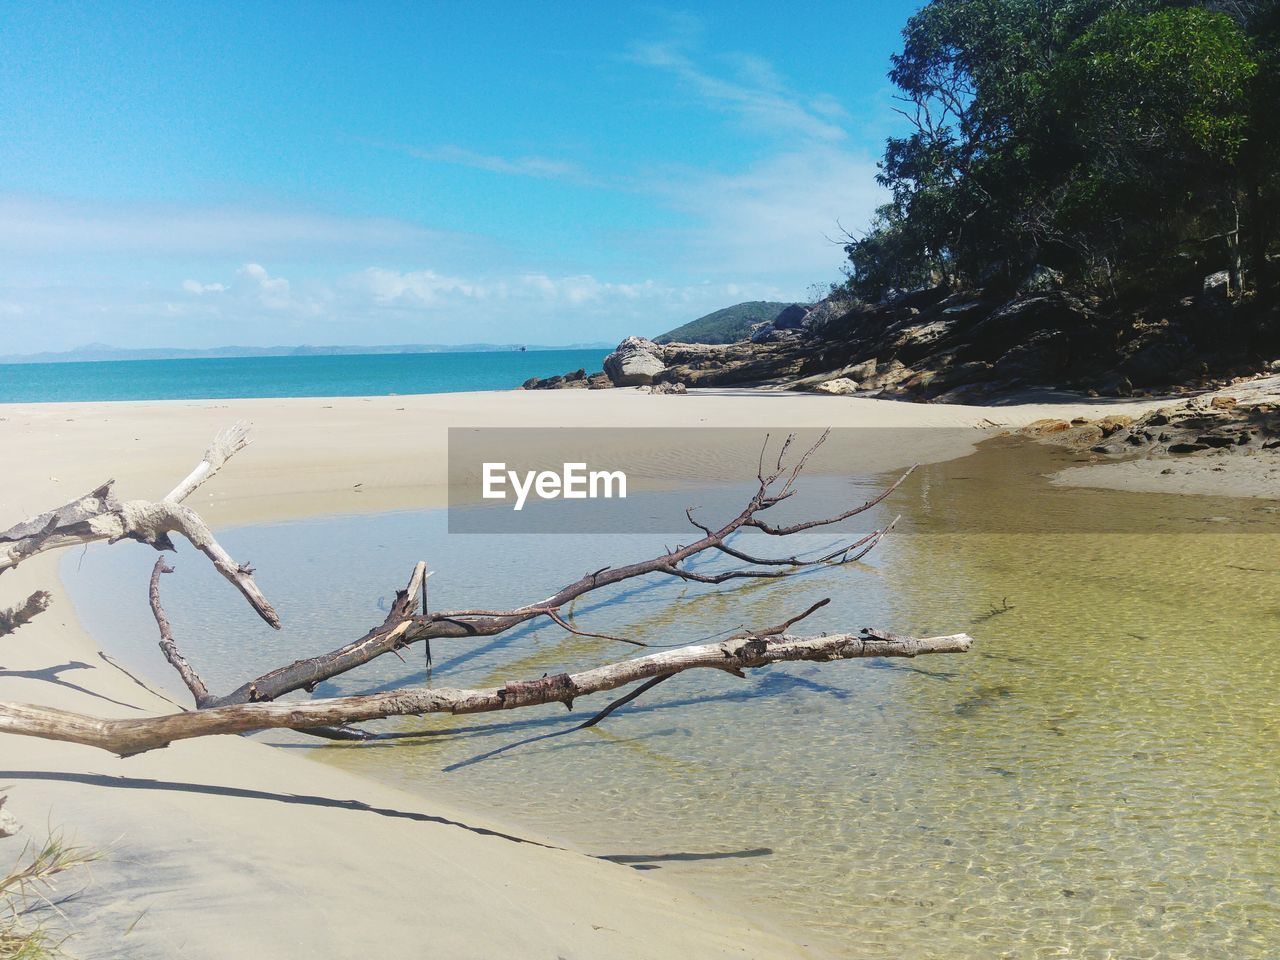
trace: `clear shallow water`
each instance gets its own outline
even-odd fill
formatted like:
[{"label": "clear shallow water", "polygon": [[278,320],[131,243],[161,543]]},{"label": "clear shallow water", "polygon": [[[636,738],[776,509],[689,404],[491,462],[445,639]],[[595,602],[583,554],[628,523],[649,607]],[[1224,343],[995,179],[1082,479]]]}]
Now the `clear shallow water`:
[{"label": "clear shallow water", "polygon": [[[979,642],[968,655],[772,668],[744,680],[693,673],[675,678],[593,730],[542,739],[607,702],[591,697],[569,718],[561,707],[491,716],[387,722],[384,729],[429,731],[420,738],[314,750],[325,761],[429,795],[445,793],[569,842],[731,899],[740,909],[780,918],[849,957],[1274,958],[1280,939],[1280,519],[1272,502],[1141,496],[1054,488],[1035,477],[1035,454],[993,450],[923,471],[892,503],[909,524],[861,566],[726,591],[671,583],[625,589],[575,610],[581,625],[659,642],[694,641],[744,624],[766,625],[824,595],[835,599],[807,625],[815,631],[873,624],[923,634],[969,630]],[[165,584],[166,605],[185,652],[219,690],[295,656],[338,645],[382,619],[380,607],[419,557],[430,561],[432,606],[498,605],[543,597],[556,585],[621,556],[647,556],[661,538],[447,537],[440,513],[409,513],[245,528],[225,534],[233,554],[250,557],[288,625],[283,635],[262,627],[188,549]],[[64,566],[84,619],[118,657],[163,681],[144,592],[152,551],[118,546],[69,556]],[[434,681],[451,685],[490,684],[626,656],[630,648],[543,628],[515,631],[496,643],[437,645]],[[321,690],[333,694],[423,681],[422,651],[416,648]],[[1079,533],[1111,515],[1148,520],[1143,533]],[[999,508],[1001,524],[973,523]]]},{"label": "clear shallow water", "polygon": [[154,360],[20,364],[0,364],[0,402],[29,402],[300,397],[443,393],[514,389],[531,377],[548,377],[584,367],[589,372],[600,369],[608,350],[489,351],[485,352]]}]

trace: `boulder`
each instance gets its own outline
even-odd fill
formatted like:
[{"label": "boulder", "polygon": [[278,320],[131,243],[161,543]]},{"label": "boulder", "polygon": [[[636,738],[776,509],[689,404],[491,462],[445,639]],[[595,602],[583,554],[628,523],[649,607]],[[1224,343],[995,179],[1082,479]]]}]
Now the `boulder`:
[{"label": "boulder", "polygon": [[930,307],[945,299],[952,292],[945,284],[931,287],[924,287],[905,292],[895,291],[885,297],[886,302],[897,308],[914,308],[918,310]]},{"label": "boulder", "polygon": [[802,326],[809,311],[809,307],[801,304],[792,304],[781,311],[773,320],[771,326],[776,330],[783,330],[798,329]]},{"label": "boulder", "polygon": [[884,369],[879,369],[875,375],[865,380],[861,384],[862,390],[887,389],[895,387],[912,376],[915,372],[894,358]]},{"label": "boulder", "polygon": [[751,336],[751,342],[758,344],[800,340],[803,332],[798,328],[779,329],[771,323],[763,327]]},{"label": "boulder", "polygon": [[589,384],[584,370],[579,370],[569,374],[542,379],[536,378],[531,378],[525,381],[521,388],[527,390],[576,389],[586,388]]},{"label": "boulder", "polygon": [[1026,425],[1021,432],[1029,436],[1038,437],[1066,431],[1072,429],[1072,424],[1065,420],[1053,418],[1047,418],[1034,421]]},{"label": "boulder", "polygon": [[[1024,343],[1033,335],[1044,332],[1056,334],[1066,339],[1077,339],[1082,333],[1090,330],[1094,324],[1092,314],[1077,300],[1061,291],[1049,294],[1011,301],[979,321],[966,333],[963,351],[966,359],[996,359],[1006,352]],[[1061,355],[1062,350],[1049,347],[1051,352]]]},{"label": "boulder", "polygon": [[877,361],[874,357],[870,359],[853,365],[846,368],[845,372],[848,377],[858,381],[861,381],[873,376],[877,373]]},{"label": "boulder", "polygon": [[1124,361],[1120,369],[1133,383],[1143,386],[1154,386],[1168,383],[1178,378],[1190,358],[1194,355],[1190,347],[1182,344],[1155,342],[1142,347]]},{"label": "boulder", "polygon": [[1114,434],[1131,426],[1134,422],[1133,417],[1125,415],[1107,415],[1096,422],[1102,431],[1104,436],[1109,437]]},{"label": "boulder", "polygon": [[834,323],[850,311],[851,305],[848,301],[843,299],[837,300],[829,297],[820,301],[807,311],[801,324],[801,328],[809,335],[821,336],[831,331]]},{"label": "boulder", "polygon": [[1226,270],[1220,270],[1206,276],[1203,280],[1202,289],[1203,293],[1207,298],[1225,300],[1229,297],[1230,287],[1230,273]]},{"label": "boulder", "polygon": [[603,369],[615,386],[647,385],[652,383],[655,376],[663,371],[666,365],[661,358],[661,348],[652,341],[641,337],[631,336],[623,340],[616,349],[605,358]]},{"label": "boulder", "polygon": [[818,392],[835,395],[849,395],[855,393],[859,388],[859,383],[847,377],[838,377],[818,384],[814,389]]}]

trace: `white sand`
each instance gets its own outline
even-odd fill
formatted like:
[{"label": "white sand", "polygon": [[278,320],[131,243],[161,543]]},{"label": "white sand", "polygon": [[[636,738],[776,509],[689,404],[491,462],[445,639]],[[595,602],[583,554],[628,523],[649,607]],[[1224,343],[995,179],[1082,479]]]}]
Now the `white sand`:
[{"label": "white sand", "polygon": [[[813,955],[796,942],[734,912],[733,904],[713,904],[622,866],[562,850],[481,833],[483,818],[388,788],[248,739],[214,737],[123,760],[89,748],[0,736],[0,788],[31,835],[42,836],[48,824],[65,826],[82,843],[107,852],[80,900],[67,906],[71,953],[82,958],[347,958],[377,951],[403,957],[528,958],[795,957]],[[213,525],[438,504],[444,500],[446,426],[543,426],[958,427],[954,433],[885,431],[857,453],[860,469],[886,469],[917,460],[958,456],[995,426],[1015,427],[1040,418],[1140,411],[1154,403],[1036,404],[990,408],[920,405],[835,397],[726,391],[655,397],[622,390],[367,398],[0,405],[0,527],[62,503],[114,476],[121,497],[160,497],[193,466],[211,435],[240,417],[254,422],[254,443],[191,500]],[[0,579],[0,606],[16,603],[37,587],[54,591],[53,609],[0,643],[0,697],[115,717],[174,708],[105,662],[76,620],[56,574],[56,557],[42,555]],[[516,827],[503,832],[538,841]]]}]

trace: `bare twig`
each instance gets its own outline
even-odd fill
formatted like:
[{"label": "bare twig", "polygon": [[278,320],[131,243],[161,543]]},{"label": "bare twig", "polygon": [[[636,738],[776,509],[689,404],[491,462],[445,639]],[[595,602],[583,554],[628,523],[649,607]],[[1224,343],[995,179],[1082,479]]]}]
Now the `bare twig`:
[{"label": "bare twig", "polygon": [[[675,675],[675,673],[667,673],[656,676],[642,684],[626,695],[615,700],[588,720],[579,725],[579,729],[583,729],[593,727],[621,707],[633,701],[649,690]],[[799,614],[792,617],[776,626],[760,632],[765,636],[783,634],[789,627],[806,618],[814,612],[830,603],[830,598],[824,598]],[[727,639],[734,640],[759,637],[756,632],[745,631]]]}]

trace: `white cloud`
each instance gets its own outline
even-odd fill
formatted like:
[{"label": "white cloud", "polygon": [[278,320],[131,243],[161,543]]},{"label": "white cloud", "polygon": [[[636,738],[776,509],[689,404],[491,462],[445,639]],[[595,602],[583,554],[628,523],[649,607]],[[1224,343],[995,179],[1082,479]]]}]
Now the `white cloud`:
[{"label": "white cloud", "polygon": [[348,217],[297,211],[262,211],[239,207],[88,203],[47,198],[0,195],[0,253],[10,256],[35,257],[82,255],[113,257],[155,256],[169,259],[179,256],[245,257],[246,252],[263,257],[316,257],[428,249],[474,242],[469,238],[425,228],[405,221],[371,217]]},{"label": "white cloud", "polygon": [[445,276],[433,270],[402,272],[380,267],[370,267],[356,277],[347,279],[346,286],[356,289],[365,289],[376,303],[385,304],[407,302],[428,305],[440,302],[443,295],[454,293],[467,297],[482,298],[488,294],[482,286],[456,277]]},{"label": "white cloud", "polygon": [[237,272],[237,276],[245,278],[265,296],[280,298],[288,298],[290,291],[290,285],[288,280],[280,277],[271,277],[266,268],[257,263],[246,263]]},{"label": "white cloud", "polygon": [[629,56],[634,62],[670,73],[709,107],[735,116],[754,131],[774,137],[798,135],[819,142],[839,142],[848,135],[836,121],[847,115],[830,94],[806,97],[790,89],[768,61],[750,54],[732,53],[718,58],[731,68],[729,76],[714,74],[699,64],[708,58],[696,60],[690,55],[692,44],[686,31],[675,39],[633,44]]},{"label": "white cloud", "polygon": [[227,286],[221,283],[203,283],[191,279],[183,280],[182,288],[185,292],[196,295],[201,295],[213,293],[221,293],[227,291]]},{"label": "white cloud", "polygon": [[429,161],[453,164],[496,173],[547,179],[565,180],[585,184],[597,183],[579,165],[566,160],[537,156],[525,156],[509,157],[483,153],[451,144],[429,147],[403,145],[383,145],[412,156]]},{"label": "white cloud", "polygon": [[875,182],[876,165],[871,158],[833,147],[814,147],[801,151],[777,154],[739,172],[727,174],[689,174],[657,180],[652,188],[672,207],[690,216],[698,225],[684,232],[690,264],[713,275],[768,276],[779,282],[804,287],[815,281],[835,278],[844,256],[839,244],[842,224],[858,226],[868,221],[877,206],[886,200],[886,191]]}]

